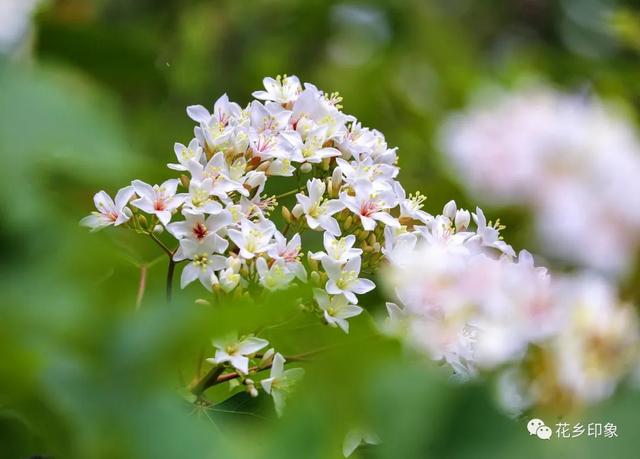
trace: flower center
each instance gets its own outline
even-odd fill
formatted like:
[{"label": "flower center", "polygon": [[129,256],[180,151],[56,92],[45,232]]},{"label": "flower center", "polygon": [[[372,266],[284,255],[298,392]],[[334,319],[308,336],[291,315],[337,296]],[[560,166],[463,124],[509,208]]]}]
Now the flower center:
[{"label": "flower center", "polygon": [[208,232],[208,229],[203,223],[199,222],[192,228],[192,231],[195,236],[198,240],[200,240],[207,236]]},{"label": "flower center", "polygon": [[203,270],[207,268],[209,261],[209,255],[205,253],[197,255],[195,255],[193,261],[194,264],[198,267]]},{"label": "flower center", "polygon": [[349,287],[349,286],[357,277],[356,272],[354,271],[343,271],[340,276],[341,277],[337,280],[336,284],[339,288],[343,290]]}]

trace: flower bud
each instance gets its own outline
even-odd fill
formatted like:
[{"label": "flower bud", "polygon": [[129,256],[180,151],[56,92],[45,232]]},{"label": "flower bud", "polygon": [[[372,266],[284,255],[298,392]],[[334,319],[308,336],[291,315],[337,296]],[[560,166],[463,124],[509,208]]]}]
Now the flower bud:
[{"label": "flower bud", "polygon": [[133,215],[132,211],[127,207],[125,207],[122,209],[122,213],[129,218],[131,218]]},{"label": "flower bud", "polygon": [[157,235],[161,234],[164,232],[164,228],[162,225],[158,224],[156,225],[155,225],[153,229],[153,233]]},{"label": "flower bud", "polygon": [[373,251],[379,253],[381,250],[381,246],[379,242],[375,242],[373,245]]},{"label": "flower bud", "polygon": [[443,215],[450,219],[452,221],[455,219],[457,207],[455,202],[454,200],[450,200],[444,207],[443,211]]},{"label": "flower bud", "polygon": [[340,168],[336,167],[333,172],[332,175],[331,179],[335,189],[336,189],[336,193],[342,183],[342,172]]},{"label": "flower bud", "polygon": [[255,169],[258,171],[260,171],[265,172],[271,165],[271,161],[266,161],[262,163]]},{"label": "flower bud", "polygon": [[264,368],[270,364],[272,362],[275,352],[274,348],[269,348],[264,354],[259,364],[259,368]]},{"label": "flower bud", "polygon": [[326,171],[329,170],[331,158],[329,157],[322,159],[321,165],[322,169]]},{"label": "flower bud", "polygon": [[180,182],[183,187],[188,189],[190,184],[190,179],[187,175],[183,174],[180,177]]},{"label": "flower bud", "polygon": [[312,258],[312,252],[308,252],[307,255],[307,261],[312,271],[317,271],[318,269],[318,261]]},{"label": "flower bud", "polygon": [[147,220],[145,216],[141,214],[139,215],[138,216],[138,223],[141,225],[139,226],[146,227],[147,225]]},{"label": "flower bud", "polygon": [[345,230],[348,230],[351,226],[353,222],[353,218],[351,215],[346,218],[346,219],[343,226]]},{"label": "flower bud", "polygon": [[200,298],[195,300],[195,304],[205,306],[210,306],[211,304],[208,300]]},{"label": "flower bud", "polygon": [[377,240],[375,234],[373,233],[371,233],[368,238],[368,243],[371,245],[373,245],[376,241]]},{"label": "flower bud", "polygon": [[307,173],[311,172],[312,168],[312,166],[310,163],[304,162],[300,167],[300,171],[303,173]]},{"label": "flower bud", "polygon": [[318,272],[316,271],[312,271],[309,277],[313,284],[318,285],[320,284],[320,276]]},{"label": "flower bud", "polygon": [[303,213],[304,212],[303,208],[300,204],[296,204],[293,208],[291,212],[291,213],[296,219],[300,217]]},{"label": "flower bud", "polygon": [[287,208],[283,206],[281,209],[282,216],[286,223],[291,223],[292,219],[292,217],[291,213]]},{"label": "flower bud", "polygon": [[466,210],[462,209],[457,211],[455,218],[455,225],[457,231],[465,231],[470,223],[470,212]]},{"label": "flower bud", "polygon": [[255,397],[254,398],[258,396],[258,392],[255,386],[254,380],[246,378],[244,382],[246,386],[247,390],[251,397]]}]

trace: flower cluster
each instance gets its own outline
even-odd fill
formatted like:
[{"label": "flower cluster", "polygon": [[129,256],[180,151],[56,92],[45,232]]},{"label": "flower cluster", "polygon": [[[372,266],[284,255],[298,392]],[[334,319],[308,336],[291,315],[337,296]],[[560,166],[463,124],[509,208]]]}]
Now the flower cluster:
[{"label": "flower cluster", "polygon": [[[590,402],[608,396],[636,359],[640,339],[635,314],[618,300],[615,291],[603,280],[553,278],[524,250],[518,254],[502,239],[500,222],[488,222],[481,209],[470,212],[450,201],[435,218],[422,210],[424,195],[408,195],[396,178],[399,172],[395,148],[389,148],[382,133],[362,126],[353,116],[342,113],[338,94],[327,94],[295,77],[264,78],[264,90],[253,92],[255,99],[243,108],[224,95],[215,102],[212,112],[200,105],[187,107],[187,113],[196,123],[193,140],[174,146],[176,160],[167,166],[181,175],[154,186],[135,179],[112,198],[102,190],[94,196],[96,211],[81,221],[93,230],[120,225],[152,238],[169,256],[169,293],[175,265],[182,264],[180,287],[197,282],[216,295],[257,296],[297,284],[310,285],[300,305],[328,325],[349,333],[349,320],[363,312],[359,297],[376,288],[372,278],[383,265],[388,265],[386,278],[398,302],[386,304],[390,316],[385,328],[435,359],[445,362],[462,378],[490,370],[500,371],[503,400],[513,411],[559,399]],[[541,119],[519,119],[521,129],[506,129],[507,139],[486,134],[496,129],[494,115],[456,122],[451,150],[464,166],[480,164],[465,170],[473,186],[492,185],[495,195],[534,196],[541,212],[583,193],[595,202],[573,202],[585,212],[605,213],[623,229],[638,224],[632,210],[622,208],[638,197],[621,192],[622,202],[607,202],[637,164],[629,158],[636,140],[621,126],[597,130],[610,120],[599,107],[586,109],[574,101],[543,96],[532,103]],[[286,358],[272,349],[261,353],[270,343],[259,337],[238,335],[214,341],[215,355],[207,360],[214,366],[190,391],[199,397],[206,388],[224,381],[242,385],[254,397],[260,388],[272,395],[278,414],[283,410],[284,398],[303,371],[298,368],[283,370]],[[631,242],[627,238],[605,243],[611,236],[602,222],[589,221],[590,228],[581,236],[598,239],[578,242],[585,258],[596,262],[605,246],[616,267]],[[542,122],[554,113],[577,124],[587,123],[600,138],[592,145],[577,133],[555,132]],[[578,239],[568,229],[585,225],[584,215],[565,221],[556,222],[558,235]],[[276,176],[289,178],[296,188],[278,195],[268,194]],[[611,181],[601,150],[609,152],[620,176]],[[257,381],[254,374],[271,368],[271,376]],[[311,250],[315,233],[322,242],[322,250]],[[475,148],[484,135],[491,149]],[[497,157],[479,159],[485,151],[494,152]],[[595,192],[586,188],[608,184]]]},{"label": "flower cluster", "polygon": [[[302,86],[296,76],[264,80],[265,90],[253,92],[255,99],[243,109],[224,95],[216,101],[211,112],[202,106],[189,106],[186,113],[197,123],[194,138],[186,144],[175,143],[176,162],[168,165],[170,169],[185,173],[180,178],[170,179],[159,185],[152,185],[136,180],[118,192],[114,201],[102,190],[95,197],[96,211],[81,222],[94,229],[125,224],[140,232],[153,235],[166,229],[180,244],[172,254],[174,262],[187,262],[180,277],[183,288],[197,279],[207,290],[246,291],[258,286],[268,290],[282,289],[297,281],[306,283],[309,277],[315,286],[315,307],[329,324],[348,330],[346,319],[359,313],[358,296],[374,289],[375,283],[361,276],[382,261],[385,237],[416,223],[423,224],[431,217],[421,210],[423,196],[407,196],[397,180],[396,149],[388,147],[382,133],[363,127],[354,117],[341,112],[338,94],[325,94],[309,83]],[[274,176],[295,177],[299,187],[278,197],[265,194],[268,179]],[[301,235],[308,230],[323,233],[324,250],[303,256]],[[286,225],[279,230],[270,215],[285,197],[294,194],[296,200],[291,208],[280,205]]]},{"label": "flower cluster", "polygon": [[[94,230],[110,226],[124,226],[150,237],[170,255],[170,283],[173,265],[183,263],[180,284],[182,288],[196,281],[217,294],[254,295],[287,288],[296,282],[313,286],[303,305],[326,323],[349,333],[349,319],[360,314],[359,296],[376,288],[370,278],[387,254],[404,244],[405,239],[431,220],[431,216],[421,210],[424,197],[418,194],[408,196],[396,178],[399,172],[395,148],[389,148],[382,133],[362,126],[354,117],[341,112],[339,95],[323,93],[311,84],[301,84],[297,77],[264,78],[264,90],[253,92],[255,99],[243,108],[224,95],[216,101],[211,112],[201,105],[187,107],[187,114],[195,123],[194,138],[185,144],[175,143],[175,161],[167,166],[181,175],[154,186],[137,179],[119,191],[113,201],[103,190],[94,196],[96,211],[80,222]],[[244,374],[248,369],[248,356],[259,343],[254,339],[247,343],[220,347],[212,362],[218,364],[227,362]],[[269,178],[288,177],[297,188],[279,195],[268,194]],[[323,250],[303,250],[311,233],[322,234]],[[174,249],[160,239],[162,232],[175,238]],[[276,385],[266,382],[265,390],[273,392]],[[274,372],[282,366],[279,359],[274,358]],[[277,226],[277,214],[282,216],[282,226]]]},{"label": "flower cluster", "polygon": [[496,370],[501,372],[500,392],[505,405],[512,411],[563,401],[574,404],[598,401],[610,395],[620,379],[630,372],[639,355],[640,333],[635,313],[631,307],[620,303],[613,288],[600,277],[551,277],[545,268],[535,266],[532,256],[524,250],[517,255],[499,236],[499,224],[488,225],[480,208],[472,216],[476,224],[474,229],[469,229],[469,211],[456,209],[455,203],[449,202],[443,212],[406,244],[395,249],[401,251],[393,257],[388,279],[400,304],[387,303],[389,319],[385,325],[388,332],[403,336],[412,347],[425,352],[432,358],[449,364],[456,375],[462,378],[472,377],[483,371]]},{"label": "flower cluster", "polygon": [[442,141],[444,150],[470,190],[503,204],[525,204],[533,209],[541,238],[550,254],[559,255],[570,261],[608,273],[625,273],[640,245],[640,182],[636,179],[640,174],[640,145],[631,123],[621,115],[597,100],[563,94],[547,88],[537,87],[510,94],[491,94],[490,101],[478,103],[465,113],[452,116],[443,130]]}]

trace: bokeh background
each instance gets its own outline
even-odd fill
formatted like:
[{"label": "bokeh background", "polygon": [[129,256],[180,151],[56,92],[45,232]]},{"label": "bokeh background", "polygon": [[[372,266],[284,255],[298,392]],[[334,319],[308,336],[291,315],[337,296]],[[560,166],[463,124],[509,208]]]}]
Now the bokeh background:
[{"label": "bokeh background", "polygon": [[[291,73],[329,92],[340,91],[345,112],[355,114],[365,125],[381,130],[400,153],[401,180],[406,189],[427,194],[426,210],[435,214],[452,197],[465,207],[475,207],[437,148],[437,130],[450,111],[462,108],[478,88],[540,78],[571,91],[592,91],[626,106],[633,118],[640,114],[640,8],[629,0],[384,1],[267,0],[255,1],[49,0],[29,8],[30,1],[0,0],[0,284],[0,457],[111,458],[339,458],[344,434],[355,426],[376,431],[383,444],[358,450],[355,456],[395,458],[562,457],[637,457],[640,392],[627,389],[603,405],[570,416],[569,421],[615,423],[619,438],[540,441],[529,436],[524,421],[510,419],[496,407],[491,380],[458,386],[428,363],[408,357],[396,343],[377,337],[372,318],[354,319],[350,336],[302,321],[272,330],[270,340],[291,353],[324,348],[323,355],[305,366],[307,374],[282,420],[276,420],[270,400],[255,400],[240,395],[210,409],[194,409],[179,388],[194,375],[193,358],[213,333],[270,324],[291,313],[295,297],[287,294],[259,307],[232,303],[212,308],[194,304],[195,292],[181,292],[170,306],[162,298],[165,262],[151,242],[114,230],[90,235],[76,223],[91,210],[91,196],[100,188],[111,193],[135,176],[151,183],[166,179],[174,141],[187,142],[192,136],[192,123],[185,115],[187,104],[210,105],[224,92],[243,106],[264,77]],[[520,208],[485,210],[508,226],[505,235],[515,247],[536,250],[529,214]],[[624,281],[628,299],[640,298],[637,271]],[[384,300],[373,294],[367,300],[373,316]],[[147,279],[141,302],[139,287],[142,272]],[[541,414],[549,426],[562,419]]]}]

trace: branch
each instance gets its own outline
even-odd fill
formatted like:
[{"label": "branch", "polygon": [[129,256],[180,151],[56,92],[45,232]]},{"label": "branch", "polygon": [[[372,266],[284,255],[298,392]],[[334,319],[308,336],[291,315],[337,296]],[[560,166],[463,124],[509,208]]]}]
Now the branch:
[{"label": "branch", "polygon": [[[214,386],[237,378],[245,375],[241,373],[237,372],[222,374],[225,368],[223,364],[219,364],[215,366],[201,379],[191,388],[191,393],[199,397],[208,389]],[[297,361],[307,361],[306,357],[318,352],[320,351],[313,351],[302,354],[285,357],[285,364]],[[263,367],[254,366],[249,369],[249,374],[261,372],[269,369],[273,366],[271,362]]]}]

